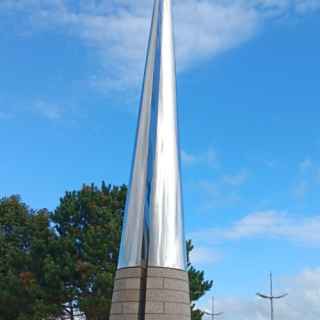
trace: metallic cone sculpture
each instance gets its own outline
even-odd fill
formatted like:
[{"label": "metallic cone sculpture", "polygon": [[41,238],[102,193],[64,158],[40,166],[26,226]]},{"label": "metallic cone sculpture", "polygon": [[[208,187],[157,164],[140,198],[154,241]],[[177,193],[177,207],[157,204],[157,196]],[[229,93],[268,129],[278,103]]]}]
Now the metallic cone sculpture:
[{"label": "metallic cone sculpture", "polygon": [[129,192],[127,200],[118,267],[114,287],[110,320],[190,320],[190,304],[188,276],[186,270],[186,251],[184,234],[180,171],[179,146],[177,119],[175,64],[171,7],[171,0],[155,0],[145,71],[139,118]]}]

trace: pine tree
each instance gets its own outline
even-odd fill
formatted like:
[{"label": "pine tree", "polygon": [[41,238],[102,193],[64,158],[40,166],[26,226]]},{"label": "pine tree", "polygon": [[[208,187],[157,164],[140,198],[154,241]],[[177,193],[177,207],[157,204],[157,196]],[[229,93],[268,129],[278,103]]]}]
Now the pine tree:
[{"label": "pine tree", "polygon": [[[0,320],[16,320],[55,319],[62,316],[73,319],[75,312],[84,314],[87,320],[107,320],[110,310],[115,271],[116,271],[127,188],[123,186],[119,187],[107,185],[103,183],[100,189],[93,185],[84,185],[80,191],[66,192],[59,205],[53,213],[43,210],[34,211],[28,207],[16,196],[0,199]],[[212,281],[205,281],[204,272],[198,270],[191,265],[189,255],[193,248],[191,241],[187,241],[188,261],[192,306],[192,320],[200,320],[203,314],[200,310],[196,309],[194,303],[212,287]]]},{"label": "pine tree", "polygon": [[190,295],[192,304],[191,306],[192,316],[192,320],[201,320],[204,314],[204,312],[198,309],[196,309],[195,302],[205,295],[205,293],[211,289],[213,285],[213,281],[205,280],[204,271],[200,271],[193,267],[190,260],[190,254],[194,247],[191,240],[187,240],[187,245],[188,270],[190,286]]},{"label": "pine tree", "polygon": [[57,298],[56,294],[60,292],[55,279],[50,279],[50,270],[48,262],[51,253],[51,245],[55,244],[54,235],[49,228],[49,216],[47,210],[34,211],[29,208],[22,202],[18,196],[12,196],[12,197],[0,199],[0,318],[3,320],[22,320],[45,319],[49,316],[54,316],[60,314],[59,305],[55,303]]}]

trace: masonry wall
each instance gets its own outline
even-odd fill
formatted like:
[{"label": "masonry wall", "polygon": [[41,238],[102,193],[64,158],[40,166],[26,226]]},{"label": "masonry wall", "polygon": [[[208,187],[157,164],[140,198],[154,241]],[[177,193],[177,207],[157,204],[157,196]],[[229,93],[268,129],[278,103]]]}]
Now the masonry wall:
[{"label": "masonry wall", "polygon": [[140,267],[136,267],[130,268],[119,269],[116,274],[115,280],[112,300],[112,304],[110,316],[110,320],[142,320],[144,312],[145,284],[145,269]]},{"label": "masonry wall", "polygon": [[138,267],[136,268],[127,268],[118,270],[116,276],[114,287],[110,320],[190,320],[191,318],[188,274],[184,271],[175,269],[166,268],[150,267],[146,270]]},{"label": "masonry wall", "polygon": [[145,320],[190,320],[191,317],[190,312],[190,296],[188,276],[187,272],[180,270],[164,268],[149,267],[147,271],[146,286]]}]

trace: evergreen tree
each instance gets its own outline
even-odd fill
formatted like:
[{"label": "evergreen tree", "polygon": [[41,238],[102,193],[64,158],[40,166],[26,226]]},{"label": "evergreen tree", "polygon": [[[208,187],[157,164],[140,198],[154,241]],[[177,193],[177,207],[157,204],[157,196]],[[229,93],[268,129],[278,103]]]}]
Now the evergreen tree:
[{"label": "evergreen tree", "polygon": [[[63,256],[59,258],[61,265],[61,270],[65,270],[62,276],[65,280],[65,294],[69,301],[73,301],[75,307],[83,311],[88,320],[107,320],[111,304],[113,280],[117,265],[117,261],[121,232],[121,228],[125,204],[126,186],[116,187],[106,186],[103,182],[101,190],[94,186],[84,186],[81,191],[67,192],[61,201],[52,218],[60,238]],[[204,272],[196,270],[190,263],[189,254],[193,248],[191,241],[187,241],[188,259],[188,270],[190,281],[192,308],[192,320],[202,319],[203,313],[195,308],[194,302],[204,295],[212,286],[212,281],[205,281]]]},{"label": "evergreen tree", "polygon": [[101,190],[94,186],[85,186],[79,191],[67,192],[52,216],[52,220],[59,239],[60,255],[56,256],[56,261],[59,265],[61,279],[63,279],[66,312],[70,311],[70,305],[75,309],[81,310],[85,315],[87,320],[107,320],[110,311],[113,283],[116,269],[120,239],[120,234],[126,194],[126,186],[116,187],[106,186],[103,182]]},{"label": "evergreen tree", "polygon": [[[30,209],[16,196],[0,199],[0,320],[51,320],[64,316],[70,319],[74,319],[74,314],[79,311],[86,316],[86,320],[107,320],[109,316],[115,271],[116,271],[126,193],[126,186],[117,187],[107,186],[104,182],[100,188],[85,185],[80,191],[67,192],[61,200],[56,210],[51,214],[46,210],[35,211]],[[190,283],[192,306],[192,320],[198,320],[202,318],[203,313],[195,308],[194,303],[211,288],[213,282],[205,280],[203,271],[196,270],[190,263],[189,255],[193,248],[191,241],[187,241],[188,255],[188,268]]]},{"label": "evergreen tree", "polygon": [[192,316],[192,320],[201,320],[204,314],[204,312],[200,310],[195,308],[195,302],[205,295],[205,293],[211,289],[213,285],[213,281],[205,280],[204,271],[200,271],[193,267],[190,261],[190,254],[194,247],[191,240],[187,240],[187,244],[188,272],[189,276],[190,290],[190,295],[192,304],[191,307]]},{"label": "evergreen tree", "polygon": [[18,196],[12,196],[12,197],[0,199],[0,318],[3,320],[24,320],[45,319],[50,315],[58,315],[60,312],[59,308],[55,302],[57,298],[55,294],[60,291],[56,287],[56,283],[50,279],[50,264],[48,263],[52,254],[50,246],[55,244],[54,236],[49,229],[49,218],[47,210],[42,210],[37,212],[31,210],[22,202]]}]

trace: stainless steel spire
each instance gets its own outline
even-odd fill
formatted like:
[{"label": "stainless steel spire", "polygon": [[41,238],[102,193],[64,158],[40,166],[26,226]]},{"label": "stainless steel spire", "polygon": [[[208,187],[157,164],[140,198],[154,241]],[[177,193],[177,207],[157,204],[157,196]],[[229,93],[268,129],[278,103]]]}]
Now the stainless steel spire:
[{"label": "stainless steel spire", "polygon": [[141,266],[175,268],[185,270],[186,260],[181,189],[178,129],[177,120],[175,63],[172,18],[171,0],[155,0],[145,71],[134,154],[121,243],[119,262],[118,268]]},{"label": "stainless steel spire", "polygon": [[125,320],[129,318],[133,320],[150,319],[159,320],[164,319],[191,320],[189,281],[186,269],[186,261],[180,174],[179,147],[176,102],[176,91],[175,64],[171,9],[171,0],[154,0],[153,16],[146,63],[133,162],[129,190],[127,199],[118,266],[115,276],[112,303],[110,313],[110,320]]}]

